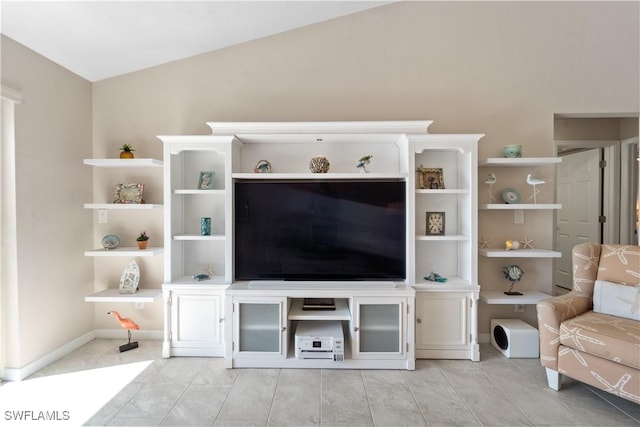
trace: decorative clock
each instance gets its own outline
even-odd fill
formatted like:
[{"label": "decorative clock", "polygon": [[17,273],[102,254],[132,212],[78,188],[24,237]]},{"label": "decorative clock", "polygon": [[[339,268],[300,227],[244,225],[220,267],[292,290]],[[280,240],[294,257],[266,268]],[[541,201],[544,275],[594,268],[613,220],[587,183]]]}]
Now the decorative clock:
[{"label": "decorative clock", "polygon": [[445,212],[426,212],[426,235],[444,235],[445,225]]}]

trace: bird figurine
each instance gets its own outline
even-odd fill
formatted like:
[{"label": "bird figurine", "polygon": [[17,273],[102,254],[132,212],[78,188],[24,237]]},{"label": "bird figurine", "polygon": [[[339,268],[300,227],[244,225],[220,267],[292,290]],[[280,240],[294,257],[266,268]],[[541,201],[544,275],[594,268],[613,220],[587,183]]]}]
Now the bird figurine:
[{"label": "bird figurine", "polygon": [[528,174],[526,180],[527,184],[532,186],[533,188],[533,193],[531,197],[530,196],[528,200],[533,199],[535,204],[537,203],[536,199],[536,195],[540,192],[539,191],[536,187],[538,185],[547,183],[546,182],[546,181],[533,177],[532,174]]},{"label": "bird figurine", "polygon": [[493,173],[489,173],[487,177],[484,181],[484,183],[489,185],[489,202],[495,201],[495,199],[492,192],[492,188],[493,186],[497,181],[496,175]]},{"label": "bird figurine", "polygon": [[505,295],[522,295],[522,293],[516,291],[512,291],[513,286],[520,281],[521,278],[524,274],[523,270],[519,266],[515,265],[511,265],[507,267],[504,267],[502,271],[506,279],[510,281],[511,283],[508,291],[504,292]]},{"label": "bird figurine", "polygon": [[122,327],[127,330],[128,336],[128,343],[124,344],[119,347],[120,352],[122,352],[138,348],[138,342],[131,342],[131,330],[140,330],[139,326],[132,320],[128,318],[124,318],[116,311],[110,311],[106,314],[112,315],[116,318]]},{"label": "bird figurine", "polygon": [[373,155],[368,155],[360,158],[356,166],[360,171],[361,172],[366,173],[370,172],[366,169],[366,166],[370,164],[372,156]]},{"label": "bird figurine", "polygon": [[198,281],[202,281],[211,279],[214,276],[211,263],[209,264],[207,268],[203,268],[203,270],[208,274],[202,274],[194,275],[193,278]]}]

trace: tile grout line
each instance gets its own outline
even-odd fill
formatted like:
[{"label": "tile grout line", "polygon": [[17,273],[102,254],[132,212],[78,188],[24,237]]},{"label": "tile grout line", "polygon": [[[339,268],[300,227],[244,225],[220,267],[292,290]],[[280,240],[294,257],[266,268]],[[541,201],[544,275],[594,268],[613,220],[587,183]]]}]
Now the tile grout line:
[{"label": "tile grout line", "polygon": [[479,418],[475,412],[476,411],[473,411],[464,398],[458,391],[457,387],[452,383],[447,374],[445,370],[444,370],[440,367],[438,367],[444,377],[449,384],[456,395],[462,404],[463,404],[476,420],[480,426],[484,425]]},{"label": "tile grout line", "polygon": [[406,378],[406,372],[402,372],[402,375],[401,375],[403,382],[405,386],[409,391],[422,417],[424,421],[426,426],[429,426],[429,423],[423,411],[421,406],[418,402],[411,386],[407,383]]},{"label": "tile grout line", "polygon": [[368,395],[364,375],[364,370],[360,369],[359,371],[365,397],[369,411],[373,427],[374,426],[376,425]]},{"label": "tile grout line", "polygon": [[271,420],[271,415],[273,411],[273,407],[275,400],[276,395],[278,391],[278,387],[282,370],[283,369],[278,369],[278,373],[277,377],[276,382],[271,400],[269,411],[266,422],[266,426],[269,426],[270,418]]},{"label": "tile grout line", "polygon": [[224,399],[223,400],[218,411],[218,412],[214,418],[213,423],[212,421],[211,427],[213,427],[218,420],[220,413],[233,389],[234,386],[240,374],[234,376],[232,383],[231,383],[227,392]]}]

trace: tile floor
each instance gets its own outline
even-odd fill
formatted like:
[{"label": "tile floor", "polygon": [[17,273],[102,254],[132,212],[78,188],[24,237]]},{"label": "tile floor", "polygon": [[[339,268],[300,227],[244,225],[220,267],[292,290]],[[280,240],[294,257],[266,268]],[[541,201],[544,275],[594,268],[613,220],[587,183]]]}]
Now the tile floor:
[{"label": "tile floor", "polygon": [[[537,359],[507,359],[488,345],[481,345],[481,362],[442,360],[417,360],[415,371],[363,370],[245,369],[226,370],[220,358],[161,358],[161,343],[156,341],[140,341],[140,348],[124,353],[117,352],[119,341],[95,340],[19,383],[4,383],[0,390],[13,397],[12,408],[3,407],[4,421],[8,420],[6,410],[24,409],[15,399],[27,400],[36,412],[51,409],[52,401],[56,411],[66,411],[68,425],[128,425],[259,426],[419,426],[423,425],[548,426],[640,426],[640,406],[565,378],[564,389],[558,393],[547,388],[544,370]],[[20,391],[21,387],[58,378],[64,385],[81,376],[86,377],[85,382],[67,389],[55,385],[52,392],[40,397],[50,403],[37,403],[38,392]],[[64,420],[52,424],[63,425]]]}]

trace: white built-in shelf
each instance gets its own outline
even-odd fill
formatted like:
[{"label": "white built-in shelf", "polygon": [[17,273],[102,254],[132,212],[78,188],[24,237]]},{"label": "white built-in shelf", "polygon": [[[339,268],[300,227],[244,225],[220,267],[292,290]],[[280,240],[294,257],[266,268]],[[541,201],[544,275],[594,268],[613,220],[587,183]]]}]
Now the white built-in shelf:
[{"label": "white built-in shelf", "polygon": [[406,179],[409,175],[406,173],[323,173],[313,173],[310,172],[306,173],[232,173],[232,178],[237,179],[255,179],[266,180],[285,179],[324,180],[347,179]]},{"label": "white built-in shelf", "polygon": [[[162,285],[181,285],[179,286],[190,285],[206,286],[217,285],[229,285],[225,281],[224,275],[217,275],[213,274],[215,275],[211,279],[203,280],[197,280],[193,278],[193,275],[187,275],[173,279],[170,283],[165,283]],[[205,271],[197,272],[194,274],[205,274]]]},{"label": "white built-in shelf", "polygon": [[140,204],[108,203],[85,203],[84,206],[85,209],[99,209],[122,210],[148,210],[159,209],[163,208],[163,204],[145,204],[147,203]]},{"label": "white built-in shelf", "polygon": [[180,234],[178,235],[174,235],[173,238],[175,240],[199,240],[203,241],[210,240],[225,240],[225,236],[223,235],[203,235],[205,236],[198,234]]},{"label": "white built-in shelf", "polygon": [[563,205],[559,204],[505,204],[507,203],[500,204],[495,204],[480,204],[478,209],[485,210],[534,210],[557,209],[561,209]]},{"label": "white built-in shelf", "polygon": [[416,240],[419,241],[465,241],[469,240],[469,236],[463,235],[416,235]]},{"label": "white built-in shelf", "polygon": [[222,195],[226,194],[226,190],[216,189],[209,190],[193,189],[174,189],[173,192],[175,194],[179,194],[202,195],[211,195],[213,194],[218,195]]},{"label": "white built-in shelf", "polygon": [[162,167],[164,163],[160,160],[149,158],[135,158],[131,159],[109,158],[103,159],[84,159],[83,163],[87,165],[99,167],[134,167],[138,168],[143,167]]},{"label": "white built-in shelf", "polygon": [[531,305],[536,304],[540,301],[551,297],[551,295],[545,293],[534,291],[521,291],[522,295],[521,296],[515,295],[505,295],[504,292],[498,291],[480,291],[480,300],[488,304],[527,304]]},{"label": "white built-in shelf", "polygon": [[106,289],[91,295],[85,296],[85,302],[140,302],[153,302],[162,297],[162,289],[139,289],[135,294],[123,294],[119,293],[119,289]]},{"label": "white built-in shelf", "polygon": [[416,189],[416,194],[469,194],[469,190],[467,189]]},{"label": "white built-in shelf", "polygon": [[525,158],[488,158],[479,162],[480,167],[488,166],[501,167],[513,167],[526,166],[530,167],[535,166],[551,165],[561,163],[562,158],[556,157],[532,157],[528,158],[524,157]]},{"label": "white built-in shelf", "polygon": [[556,251],[539,249],[525,249],[511,250],[482,248],[477,251],[480,256],[491,258],[560,258],[562,254]]},{"label": "white built-in shelf", "polygon": [[443,283],[426,280],[422,277],[416,277],[416,283],[411,285],[416,289],[431,290],[454,291],[460,290],[465,291],[469,291],[478,290],[479,288],[478,284],[473,284],[463,278],[456,276],[447,276],[447,282]]},{"label": "white built-in shelf", "polygon": [[103,257],[120,257],[124,256],[135,257],[149,257],[159,255],[163,253],[163,247],[147,247],[147,249],[139,249],[136,247],[119,247],[117,248],[108,250],[103,248],[84,251],[84,256]]},{"label": "white built-in shelf", "polygon": [[335,310],[303,310],[303,299],[294,299],[288,314],[288,320],[351,320],[351,314],[346,299],[336,298],[335,301]]}]

